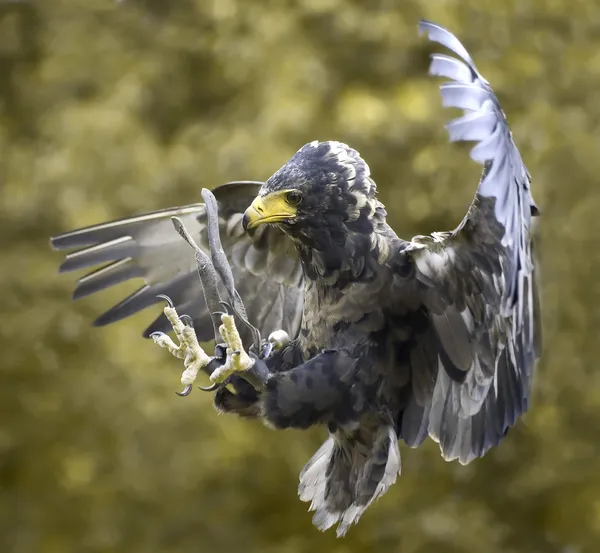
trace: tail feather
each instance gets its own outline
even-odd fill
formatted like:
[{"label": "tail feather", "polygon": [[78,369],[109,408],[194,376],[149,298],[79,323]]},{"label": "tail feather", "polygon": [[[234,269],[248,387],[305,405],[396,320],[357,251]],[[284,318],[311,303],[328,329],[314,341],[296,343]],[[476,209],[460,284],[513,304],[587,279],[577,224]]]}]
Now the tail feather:
[{"label": "tail feather", "polygon": [[313,524],[324,532],[338,522],[337,535],[342,537],[352,524],[356,523],[370,504],[384,493],[395,481],[401,469],[401,463],[396,432],[392,426],[380,425],[376,427],[362,427],[350,434],[340,433],[332,434],[309,461],[300,474],[299,495],[301,501],[311,502],[309,510],[314,511]]}]

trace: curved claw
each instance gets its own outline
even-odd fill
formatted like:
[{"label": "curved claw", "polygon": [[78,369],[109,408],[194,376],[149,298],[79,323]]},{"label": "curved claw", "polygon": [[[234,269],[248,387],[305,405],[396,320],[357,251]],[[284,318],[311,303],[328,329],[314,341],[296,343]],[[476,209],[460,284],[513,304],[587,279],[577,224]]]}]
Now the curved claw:
[{"label": "curved claw", "polygon": [[192,390],[193,387],[192,384],[187,384],[182,392],[175,392],[178,396],[183,397],[188,396]]},{"label": "curved claw", "polygon": [[264,350],[262,353],[262,357],[263,359],[267,359],[271,354],[275,345],[271,342],[267,342],[265,346]]},{"label": "curved claw", "polygon": [[223,306],[224,306],[226,310],[226,314],[230,315],[231,313],[235,314],[235,311],[233,307],[229,302],[221,300],[219,303]]},{"label": "curved claw", "polygon": [[170,308],[174,308],[174,305],[170,297],[166,295],[162,294],[158,294],[156,297],[164,300],[165,301],[166,301]]},{"label": "curved claw", "polygon": [[187,327],[188,326],[192,328],[194,326],[192,317],[186,314],[184,314],[179,316],[180,320],[185,323]]},{"label": "curved claw", "polygon": [[198,386],[199,389],[205,392],[212,392],[218,390],[221,386],[222,388],[222,384],[218,383],[213,383],[213,384],[207,387]]},{"label": "curved claw", "polygon": [[161,331],[156,331],[152,333],[151,333],[149,337],[153,339],[156,337],[159,337],[165,335],[165,333]]}]

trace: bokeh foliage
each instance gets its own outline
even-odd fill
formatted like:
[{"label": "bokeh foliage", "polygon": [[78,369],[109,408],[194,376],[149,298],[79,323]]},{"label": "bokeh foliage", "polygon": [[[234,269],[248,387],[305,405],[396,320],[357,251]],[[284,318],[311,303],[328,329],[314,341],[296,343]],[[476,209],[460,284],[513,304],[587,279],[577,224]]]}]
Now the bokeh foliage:
[{"label": "bokeh foliage", "polygon": [[[600,543],[600,341],[600,3],[580,0],[420,0],[3,0],[0,5],[0,285],[3,290],[0,365],[0,551],[17,553],[205,551],[267,553],[398,551],[404,553],[597,552]],[[480,169],[468,159],[466,147],[448,144],[442,125],[452,115],[441,108],[436,82],[426,74],[430,45],[416,33],[421,16],[435,20],[459,35],[498,94],[534,180],[533,192],[543,214],[538,230],[542,277],[545,348],[530,412],[498,449],[468,467],[444,463],[432,442],[415,451],[403,448],[404,476],[343,541],[315,530],[296,494],[297,473],[323,438],[323,432],[273,432],[258,424],[216,415],[207,396],[197,392],[185,400],[175,397],[181,364],[138,336],[158,308],[106,329],[91,329],[90,321],[132,287],[70,304],[68,297],[74,279],[54,274],[60,258],[48,249],[48,236],[71,228],[157,208],[199,201],[200,188],[236,178],[265,179],[307,140],[339,139],[357,148],[369,163],[395,228],[401,236],[452,228],[461,218],[475,189]]]}]

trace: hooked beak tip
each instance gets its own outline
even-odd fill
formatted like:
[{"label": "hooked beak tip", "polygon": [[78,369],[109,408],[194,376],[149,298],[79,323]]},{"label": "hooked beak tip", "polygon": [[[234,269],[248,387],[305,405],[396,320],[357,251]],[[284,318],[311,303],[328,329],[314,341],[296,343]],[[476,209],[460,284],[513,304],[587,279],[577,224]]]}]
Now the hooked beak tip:
[{"label": "hooked beak tip", "polygon": [[244,212],[242,220],[242,226],[245,232],[246,230],[247,232],[250,222],[250,218],[247,211],[245,212]]},{"label": "hooked beak tip", "polygon": [[261,213],[252,205],[246,209],[243,215],[242,224],[244,231],[250,230],[256,227],[260,222],[262,218]]}]

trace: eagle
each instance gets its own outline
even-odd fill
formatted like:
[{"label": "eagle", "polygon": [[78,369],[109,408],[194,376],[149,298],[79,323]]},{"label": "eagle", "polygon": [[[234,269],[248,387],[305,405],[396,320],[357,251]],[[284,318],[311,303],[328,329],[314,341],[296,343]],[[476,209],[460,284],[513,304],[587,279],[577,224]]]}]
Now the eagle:
[{"label": "eagle", "polygon": [[[497,97],[457,38],[443,27],[423,20],[419,29],[455,55],[433,54],[429,74],[449,79],[440,87],[444,106],[463,109],[463,115],[446,125],[451,141],[474,141],[471,158],[483,165],[483,173],[468,212],[455,230],[401,239],[390,226],[367,163],[355,149],[336,141],[315,141],[305,145],[265,182],[237,181],[214,188],[222,246],[248,318],[262,335],[285,336],[267,357],[252,354],[250,363],[264,376],[259,387],[250,385],[231,363],[215,394],[215,404],[220,411],[261,419],[275,429],[325,427],[329,436],[300,473],[299,496],[314,512],[313,522],[321,531],[336,525],[339,537],[394,483],[401,470],[399,442],[415,448],[428,437],[438,443],[443,459],[467,464],[498,444],[528,407],[534,369],[541,352],[540,314],[532,239],[532,221],[539,213],[530,191],[531,177],[522,160]],[[193,330],[193,339],[202,342],[213,339],[213,324],[190,250],[173,229],[171,218],[175,217],[204,252],[209,250],[207,203],[196,203],[68,232],[52,239],[53,248],[70,250],[59,270],[70,271],[104,264],[78,281],[73,296],[78,299],[133,278],[142,278],[145,285],[95,320],[101,326],[127,317],[169,296],[171,305],[143,332],[182,358],[181,350],[165,333],[173,328],[181,339],[183,327]],[[241,329],[238,344],[247,340],[248,329]],[[176,311],[188,315],[185,326],[176,315]],[[229,348],[225,357],[240,353]]]}]

